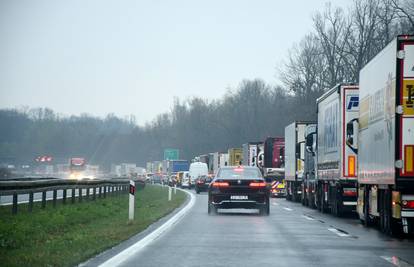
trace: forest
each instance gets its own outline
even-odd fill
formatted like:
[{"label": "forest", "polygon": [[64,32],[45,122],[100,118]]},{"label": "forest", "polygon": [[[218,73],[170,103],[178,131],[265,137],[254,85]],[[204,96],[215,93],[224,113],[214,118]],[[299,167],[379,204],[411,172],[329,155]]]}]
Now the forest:
[{"label": "forest", "polygon": [[358,83],[360,69],[393,39],[400,34],[414,34],[414,0],[354,0],[346,10],[327,4],[324,10],[318,12],[313,15],[313,30],[291,47],[284,61],[275,66],[279,84],[271,84],[260,79],[244,80],[227,91],[222,99],[206,100],[202,96],[185,99],[175,99],[170,111],[159,115],[144,125],[137,125],[133,116],[121,118],[109,113],[104,119],[87,114],[76,116],[63,116],[46,107],[24,107],[0,110],[0,162],[23,163],[31,164],[35,157],[41,155],[52,155],[56,162],[66,162],[70,156],[84,156],[91,164],[100,164],[108,169],[110,163],[131,162],[144,166],[147,161],[162,159],[164,148],[180,148],[180,158],[187,159],[209,152],[224,151],[231,147],[239,147],[246,142],[263,140],[269,136],[282,136],[286,125],[295,120],[316,121],[316,100],[323,92],[339,83]]}]

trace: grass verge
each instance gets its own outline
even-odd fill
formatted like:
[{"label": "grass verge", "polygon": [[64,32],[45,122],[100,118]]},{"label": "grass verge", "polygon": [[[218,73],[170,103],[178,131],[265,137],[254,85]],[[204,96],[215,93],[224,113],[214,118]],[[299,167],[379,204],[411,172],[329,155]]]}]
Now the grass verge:
[{"label": "grass verge", "polygon": [[177,194],[173,196],[172,201],[168,201],[168,188],[148,185],[144,189],[136,192],[135,215],[135,221],[128,222],[128,193],[120,196],[112,196],[94,201],[85,201],[81,203],[60,205],[56,209],[49,204],[45,210],[37,210],[32,213],[21,212],[14,216],[10,214],[10,207],[0,207],[0,266],[72,266],[84,261],[97,254],[125,240],[143,230],[151,224],[180,206],[186,199],[185,193],[177,190]]}]

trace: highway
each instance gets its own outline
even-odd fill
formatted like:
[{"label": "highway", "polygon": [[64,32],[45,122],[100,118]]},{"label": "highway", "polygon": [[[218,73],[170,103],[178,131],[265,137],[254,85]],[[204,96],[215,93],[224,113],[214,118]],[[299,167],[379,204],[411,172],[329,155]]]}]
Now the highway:
[{"label": "highway", "polygon": [[[298,203],[289,202],[284,199],[271,199],[271,216],[260,216],[253,211],[233,210],[215,215],[207,215],[207,193],[196,195],[195,204],[181,220],[160,236],[135,253],[131,253],[119,262],[121,266],[290,266],[411,266],[414,262],[414,239],[401,239],[389,237],[381,233],[375,228],[365,228],[354,217],[344,218],[336,218],[329,214],[322,214],[316,211],[302,206]],[[108,252],[104,253],[84,264],[87,266],[98,266],[126,248],[124,243]]]}]

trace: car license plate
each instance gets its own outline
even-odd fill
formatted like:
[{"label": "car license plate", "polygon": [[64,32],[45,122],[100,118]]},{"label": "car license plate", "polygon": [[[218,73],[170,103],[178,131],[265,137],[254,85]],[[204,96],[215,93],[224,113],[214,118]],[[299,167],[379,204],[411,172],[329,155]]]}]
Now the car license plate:
[{"label": "car license plate", "polygon": [[248,196],[243,196],[233,195],[229,198],[232,200],[247,200],[248,198]]}]

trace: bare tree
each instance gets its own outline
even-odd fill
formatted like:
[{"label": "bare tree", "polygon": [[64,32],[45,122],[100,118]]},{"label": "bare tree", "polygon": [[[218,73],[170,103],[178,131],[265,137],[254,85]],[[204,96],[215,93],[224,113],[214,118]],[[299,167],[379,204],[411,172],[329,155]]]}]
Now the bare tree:
[{"label": "bare tree", "polygon": [[313,19],[317,37],[320,43],[326,62],[326,70],[328,74],[327,81],[327,86],[332,87],[338,83],[343,82],[345,78],[344,75],[345,70],[344,65],[346,53],[345,51],[346,41],[348,39],[351,32],[351,25],[349,21],[345,16],[343,10],[340,8],[331,9],[331,4],[328,3],[323,13],[318,12]]},{"label": "bare tree", "polygon": [[407,30],[410,31],[406,33],[414,33],[414,1],[410,0],[390,0],[390,2],[392,6],[396,10],[398,15],[401,19],[405,19],[408,23],[409,25]]}]

